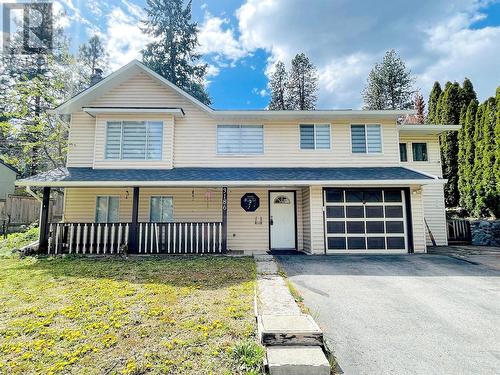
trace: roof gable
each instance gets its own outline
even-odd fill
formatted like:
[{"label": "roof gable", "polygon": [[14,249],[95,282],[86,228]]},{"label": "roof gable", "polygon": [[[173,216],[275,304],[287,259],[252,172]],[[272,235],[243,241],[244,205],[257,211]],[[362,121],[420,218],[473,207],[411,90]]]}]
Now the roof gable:
[{"label": "roof gable", "polygon": [[[132,84],[137,81],[137,77],[142,77],[142,79],[150,79],[157,84],[151,86],[152,90],[156,90],[160,94],[162,88],[166,88],[182,97],[201,109],[209,113],[213,112],[213,110],[180,88],[147,67],[137,60],[133,61],[104,78],[94,85],[81,92],[72,98],[55,108],[52,112],[59,114],[68,114],[79,111],[85,106],[96,103],[103,103],[113,95],[120,96],[120,92],[124,89],[119,86]],[[159,102],[165,95],[159,95]],[[156,103],[151,103],[147,106],[154,106]],[[165,105],[163,101],[160,105]]]}]

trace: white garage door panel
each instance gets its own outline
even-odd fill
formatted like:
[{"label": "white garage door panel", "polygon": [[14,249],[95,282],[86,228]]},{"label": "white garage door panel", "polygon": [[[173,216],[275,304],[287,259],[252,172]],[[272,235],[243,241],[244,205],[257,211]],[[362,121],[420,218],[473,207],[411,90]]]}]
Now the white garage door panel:
[{"label": "white garage door panel", "polygon": [[408,247],[407,240],[407,231],[404,193],[402,189],[393,188],[389,189],[360,189],[328,188],[324,190],[325,214],[325,240],[328,253],[337,253],[341,252],[360,253],[392,252],[397,253],[407,252]]}]

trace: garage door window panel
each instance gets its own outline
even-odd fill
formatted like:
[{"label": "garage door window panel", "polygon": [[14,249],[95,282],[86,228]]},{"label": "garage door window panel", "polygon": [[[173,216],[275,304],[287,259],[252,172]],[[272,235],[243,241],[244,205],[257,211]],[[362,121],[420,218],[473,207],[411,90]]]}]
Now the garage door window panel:
[{"label": "garage door window panel", "polygon": [[384,216],[384,210],[383,206],[367,206],[365,207],[366,213],[366,218],[383,218]]},{"label": "garage door window panel", "polygon": [[332,234],[340,234],[338,233],[344,234],[345,232],[345,222],[341,221],[332,221],[327,223],[327,233]]},{"label": "garage door window panel", "polygon": [[386,244],[385,237],[368,237],[367,240],[367,248],[371,250],[382,250],[386,249]]},{"label": "garage door window panel", "polygon": [[348,245],[348,249],[353,250],[365,250],[366,248],[366,241],[365,237],[348,237],[347,240]]},{"label": "garage door window panel", "polygon": [[326,209],[326,214],[327,218],[345,218],[345,211],[343,206],[328,206]]},{"label": "garage door window panel", "polygon": [[387,237],[387,249],[391,250],[400,249],[404,249],[405,247],[405,238],[403,237]]},{"label": "garage door window panel", "polygon": [[364,208],[361,204],[361,206],[347,206],[346,209],[346,214],[347,218],[363,218],[364,216]]},{"label": "garage door window panel", "polygon": [[349,233],[364,234],[365,232],[365,222],[363,221],[348,221],[347,224],[347,232]]},{"label": "garage door window panel", "polygon": [[344,237],[332,237],[328,238],[328,248],[334,250],[345,250],[346,248],[346,238]]},{"label": "garage door window panel", "polygon": [[386,206],[385,209],[385,217],[388,218],[402,218],[403,216],[403,207],[399,205],[400,206]]},{"label": "garage door window panel", "polygon": [[404,233],[404,225],[403,221],[387,221],[386,224],[386,232],[389,233]]},{"label": "garage door window panel", "polygon": [[326,202],[331,203],[340,203],[344,202],[344,191],[341,189],[328,189],[325,194],[326,198]]},{"label": "garage door window panel", "polygon": [[366,230],[367,234],[378,233],[384,233],[385,231],[384,221],[367,221],[366,224]]}]

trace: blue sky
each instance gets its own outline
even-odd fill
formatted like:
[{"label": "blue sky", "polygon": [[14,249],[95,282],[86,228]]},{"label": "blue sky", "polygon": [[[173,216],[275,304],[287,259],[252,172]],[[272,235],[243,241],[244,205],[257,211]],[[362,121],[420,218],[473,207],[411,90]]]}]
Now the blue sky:
[{"label": "blue sky", "polygon": [[[500,0],[422,0],[418,2],[395,0],[380,1],[306,0],[193,0],[193,17],[200,25],[200,50],[204,55],[204,61],[209,64],[208,89],[213,101],[213,108],[227,109],[265,108],[268,102],[267,78],[276,60],[283,60],[287,65],[296,53],[305,52],[317,67],[319,74],[318,108],[358,108],[362,106],[361,93],[368,74],[374,63],[380,60],[386,50],[393,48],[399,52],[416,78],[415,85],[426,98],[434,81],[462,81],[466,76],[471,79],[481,100],[493,95],[500,82]],[[67,15],[58,21],[67,29],[74,49],[96,32],[102,37],[110,54],[110,71],[140,56],[139,50],[149,41],[138,29],[145,1],[141,0],[57,0],[56,7],[64,10]]]}]

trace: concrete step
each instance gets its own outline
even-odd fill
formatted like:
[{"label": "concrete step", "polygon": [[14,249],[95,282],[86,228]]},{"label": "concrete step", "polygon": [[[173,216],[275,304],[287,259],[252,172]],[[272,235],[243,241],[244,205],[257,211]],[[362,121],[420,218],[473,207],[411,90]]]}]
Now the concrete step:
[{"label": "concrete step", "polygon": [[270,375],[330,375],[330,365],[325,355],[319,346],[308,346],[302,347],[300,346],[288,347],[273,346],[266,349],[268,370]]},{"label": "concrete step", "polygon": [[323,333],[311,316],[306,314],[300,314],[298,315],[261,315],[257,316],[259,336],[263,345],[270,346],[306,346],[323,345]]}]

